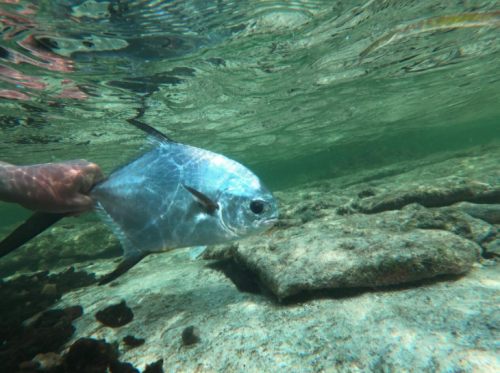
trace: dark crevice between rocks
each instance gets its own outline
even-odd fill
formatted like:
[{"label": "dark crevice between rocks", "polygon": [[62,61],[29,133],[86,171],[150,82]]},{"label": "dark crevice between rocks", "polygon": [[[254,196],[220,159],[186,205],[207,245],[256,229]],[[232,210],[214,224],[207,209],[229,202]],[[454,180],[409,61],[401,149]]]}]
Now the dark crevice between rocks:
[{"label": "dark crevice between rocks", "polygon": [[70,347],[68,352],[64,357],[58,373],[68,372],[81,373],[107,373],[108,371],[112,373],[140,373],[129,363],[123,363],[118,360],[118,349],[116,344],[110,344],[103,340],[80,338]]},{"label": "dark crevice between rocks", "polygon": [[265,293],[263,290],[264,286],[258,277],[251,271],[239,265],[234,260],[228,259],[230,260],[218,261],[207,265],[208,268],[222,272],[227,278],[229,278],[240,292],[245,292],[255,294],[261,294]]},{"label": "dark crevice between rocks", "polygon": [[369,197],[374,197],[376,194],[377,193],[373,190],[369,189],[365,189],[361,191],[360,191],[357,196],[361,199]]},{"label": "dark crevice between rocks", "polygon": [[163,359],[161,359],[149,365],[146,365],[146,370],[145,368],[144,373],[162,373],[164,372],[163,367]]},{"label": "dark crevice between rocks", "polygon": [[488,251],[483,248],[481,255],[483,258],[489,260],[494,259],[499,257],[500,256],[495,253],[493,253]]},{"label": "dark crevice between rocks", "polygon": [[328,299],[335,299],[333,300],[345,299],[357,297],[367,293],[380,293],[378,294],[406,291],[425,286],[430,286],[442,283],[448,283],[457,281],[464,277],[467,274],[461,274],[457,275],[439,275],[432,278],[423,279],[399,284],[369,287],[336,288],[312,290],[303,290],[296,294],[280,300],[281,305],[290,306],[315,300]]},{"label": "dark crevice between rocks", "polygon": [[347,187],[359,184],[367,183],[373,181],[379,180],[390,177],[402,174],[408,172],[408,169],[398,169],[396,170],[385,170],[377,173],[373,175],[362,178],[353,182],[345,183],[342,187]]},{"label": "dark crevice between rocks", "polygon": [[454,274],[439,275],[434,277],[390,285],[383,285],[371,287],[357,287],[331,288],[312,290],[303,290],[296,294],[279,300],[262,282],[257,275],[250,270],[240,266],[232,260],[225,260],[209,264],[207,267],[213,269],[223,272],[235,285],[239,291],[251,293],[265,295],[277,305],[282,305],[289,306],[310,301],[324,299],[341,299],[357,297],[366,293],[386,293],[409,290],[425,286],[430,286],[441,283],[448,282],[454,282],[464,277],[467,273],[452,275]]},{"label": "dark crevice between rocks", "polygon": [[128,346],[131,348],[135,348],[140,346],[144,344],[145,343],[145,339],[141,338],[137,338],[131,335],[126,335],[128,336],[124,337],[122,341]]},{"label": "dark crevice between rocks", "polygon": [[372,207],[368,206],[358,205],[353,206],[358,212],[366,214],[373,214],[387,211],[400,210],[406,206],[411,204],[416,203],[428,208],[437,207],[447,207],[460,202],[467,202],[477,204],[495,204],[500,203],[500,190],[491,193],[487,196],[480,197],[476,197],[474,191],[468,190],[458,190],[460,191],[450,193],[444,197],[441,193],[431,194],[424,194],[416,196],[401,196],[401,198],[390,200]]}]

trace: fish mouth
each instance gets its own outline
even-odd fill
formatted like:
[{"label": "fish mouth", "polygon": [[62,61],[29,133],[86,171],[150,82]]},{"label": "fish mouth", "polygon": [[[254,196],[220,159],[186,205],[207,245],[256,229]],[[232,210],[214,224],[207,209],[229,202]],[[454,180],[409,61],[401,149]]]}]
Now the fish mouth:
[{"label": "fish mouth", "polygon": [[278,217],[270,217],[272,218],[265,219],[261,221],[260,221],[259,225],[273,225],[277,223],[278,221]]}]

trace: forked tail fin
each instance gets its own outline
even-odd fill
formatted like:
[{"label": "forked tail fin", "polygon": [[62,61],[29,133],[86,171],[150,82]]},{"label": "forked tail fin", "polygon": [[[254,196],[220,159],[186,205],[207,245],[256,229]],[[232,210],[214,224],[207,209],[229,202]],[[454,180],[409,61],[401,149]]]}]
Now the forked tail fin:
[{"label": "forked tail fin", "polygon": [[123,232],[120,227],[110,216],[99,203],[95,209],[95,210],[99,215],[108,225],[118,238],[124,251],[124,255],[122,260],[114,271],[100,278],[98,285],[102,286],[111,282],[128,271],[148,255],[149,253],[141,251]]},{"label": "forked tail fin", "polygon": [[68,215],[65,213],[50,213],[36,212],[34,214],[18,227],[8,236],[4,240],[0,242],[0,259],[32,239],[63,218]]}]

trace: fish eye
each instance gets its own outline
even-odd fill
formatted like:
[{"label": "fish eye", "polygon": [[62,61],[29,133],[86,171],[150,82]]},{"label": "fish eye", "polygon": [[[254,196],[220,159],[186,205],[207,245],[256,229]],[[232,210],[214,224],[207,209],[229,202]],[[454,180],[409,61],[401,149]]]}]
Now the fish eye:
[{"label": "fish eye", "polygon": [[264,202],[261,200],[253,200],[252,202],[251,200],[250,207],[251,211],[256,214],[260,214],[264,212]]}]

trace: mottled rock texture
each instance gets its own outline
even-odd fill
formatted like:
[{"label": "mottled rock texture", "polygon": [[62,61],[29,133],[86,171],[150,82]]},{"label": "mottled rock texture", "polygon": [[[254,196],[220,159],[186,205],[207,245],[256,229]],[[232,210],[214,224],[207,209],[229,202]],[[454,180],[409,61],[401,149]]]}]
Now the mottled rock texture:
[{"label": "mottled rock texture", "polygon": [[375,172],[376,177],[359,182],[360,175],[316,182],[296,189],[277,193],[281,206],[282,217],[276,231],[267,236],[256,237],[233,245],[209,248],[204,255],[204,259],[234,260],[239,265],[252,271],[279,299],[294,295],[303,290],[315,290],[329,288],[376,286],[408,282],[440,275],[465,273],[475,264],[500,253],[500,243],[496,223],[500,223],[500,173],[497,169],[496,160],[500,155],[497,148],[488,150],[492,154],[471,153],[469,157],[442,159],[438,162],[420,161],[422,165],[414,164],[401,174]]},{"label": "mottled rock texture", "polygon": [[[209,248],[204,257],[219,260],[189,260],[188,248],[150,256],[109,285],[82,289],[64,295],[59,308],[80,304],[86,312],[74,322],[76,329],[72,339],[91,338],[119,346],[120,361],[132,364],[142,371],[153,361],[164,361],[164,371],[253,372],[483,372],[500,371],[500,313],[497,306],[500,293],[500,272],[497,260],[500,250],[497,192],[499,152],[495,149],[482,149],[483,153],[475,152],[450,158],[437,158],[313,183],[277,193],[281,209],[281,220],[275,231],[231,245]],[[120,328],[105,328],[93,317],[97,312],[124,300],[131,309],[135,319]],[[94,260],[74,265],[100,275],[111,271],[117,264],[111,260]],[[202,332],[201,342],[185,346],[180,335],[189,325],[196,325]],[[131,334],[146,339],[145,343],[133,348],[120,341]]]},{"label": "mottled rock texture", "polygon": [[264,284],[281,299],[295,294],[302,290],[389,285],[418,280],[442,274],[460,274],[469,270],[481,257],[482,250],[479,244],[460,235],[480,240],[492,233],[476,227],[474,219],[463,213],[453,212],[432,211],[414,203],[401,211],[390,211],[374,215],[357,214],[340,217],[334,215],[315,220],[300,226],[278,231],[269,237],[263,236],[227,247],[227,251],[210,249],[204,254],[206,259],[228,258],[229,252],[236,262],[256,273]]}]

